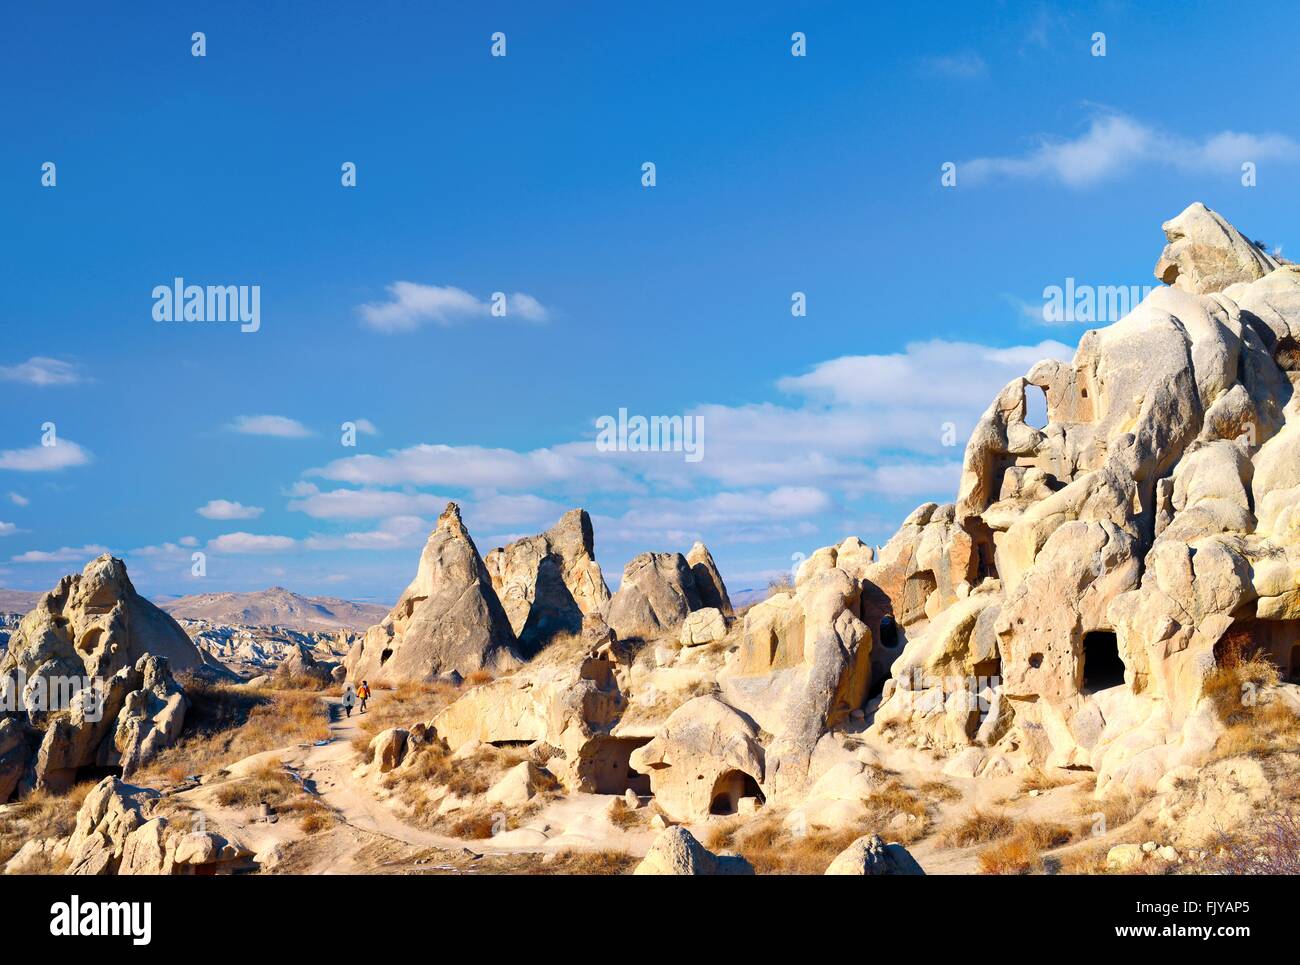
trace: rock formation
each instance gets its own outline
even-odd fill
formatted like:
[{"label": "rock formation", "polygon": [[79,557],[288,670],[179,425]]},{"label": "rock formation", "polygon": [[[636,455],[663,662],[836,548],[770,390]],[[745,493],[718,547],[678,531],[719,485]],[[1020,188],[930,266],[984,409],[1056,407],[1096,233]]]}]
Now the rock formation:
[{"label": "rock formation", "polygon": [[170,673],[174,669],[198,669],[202,656],[175,621],[135,592],[123,561],[104,555],[89,563],[81,573],[65,577],[23,619],[0,663],[0,682],[9,710],[0,723],[0,803],[20,791],[34,788],[61,791],[71,786],[84,769],[120,768],[127,775],[177,738],[189,703]]},{"label": "rock formation", "polygon": [[619,590],[611,599],[607,621],[620,640],[651,639],[676,630],[691,612],[702,606],[692,570],[681,553],[660,553],[648,552],[635,557],[625,567]]},{"label": "rock formation", "polygon": [[558,634],[578,634],[582,631],[584,617],[604,617],[611,596],[594,556],[594,539],[590,517],[585,510],[575,509],[565,514],[554,527],[542,534],[522,539],[488,553],[484,561],[494,588],[516,634],[521,655],[532,657]]},{"label": "rock formation", "polygon": [[693,544],[686,557],[687,562],[691,569],[699,598],[703,607],[718,609],[726,618],[734,617],[734,611],[723,580],[710,552],[703,543],[698,541]]},{"label": "rock formation", "polygon": [[[1215,740],[1215,720],[1201,698],[1201,681],[1216,665],[1215,646],[1230,631],[1245,633],[1290,673],[1297,645],[1300,475],[1300,409],[1293,391],[1300,374],[1300,268],[1278,264],[1212,211],[1196,203],[1164,226],[1169,242],[1157,266],[1156,275],[1173,286],[1156,290],[1121,321],[1084,335],[1071,365],[1045,360],[1001,391],[977,426],[966,449],[961,485],[954,505],[920,507],[864,574],[864,612],[888,611],[905,643],[875,718],[875,727],[960,757],[971,774],[1030,764],[1094,769],[1102,792],[1115,783],[1131,789],[1153,787],[1164,772],[1202,757]],[[1049,420],[1041,430],[1026,423],[1026,392],[1043,391]]]},{"label": "rock formation", "polygon": [[368,630],[363,640],[351,650],[345,662],[349,679],[392,682],[429,680],[454,671],[464,675],[483,669],[500,670],[518,665],[514,631],[492,585],[489,573],[462,521],[458,505],[449,503],[422,551],[417,574],[386,619]]}]

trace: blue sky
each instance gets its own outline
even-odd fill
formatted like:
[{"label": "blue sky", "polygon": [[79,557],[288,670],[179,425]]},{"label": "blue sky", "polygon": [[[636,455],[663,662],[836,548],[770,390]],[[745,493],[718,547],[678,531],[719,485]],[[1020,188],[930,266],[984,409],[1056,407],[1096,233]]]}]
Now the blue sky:
[{"label": "blue sky", "polygon": [[[964,437],[999,387],[1044,355],[1068,355],[1087,325],[1047,325],[1034,315],[1049,284],[1147,285],[1163,240],[1158,225],[1197,199],[1287,255],[1299,197],[1300,131],[1276,100],[1295,85],[1296,9],[1281,5],[1246,18],[1211,3],[1145,11],[1138,4],[914,6],[847,3],[603,5],[344,3],[288,4],[74,4],[12,7],[0,32],[0,207],[5,213],[0,332],[0,586],[42,590],[104,548],[124,556],[139,587],[155,595],[268,586],[391,602],[413,575],[419,548],[446,498],[458,498],[481,551],[544,527],[575,504],[593,512],[599,558],[613,584],[632,554],[708,542],[733,587],[759,586],[797,555],[853,534],[882,543],[918,502],[953,498]],[[260,285],[261,327],[154,321],[152,290],[179,275],[195,285]],[[701,415],[705,456],[597,451],[595,420],[624,408],[634,415]],[[341,422],[368,420],[353,449],[340,445]],[[792,292],[807,293],[807,317],[791,316]],[[957,164],[957,187],[940,186],[942,163]],[[807,34],[807,57],[790,56],[793,32]],[[206,553],[206,577],[191,577],[191,553]],[[486,310],[496,291],[507,294],[504,319]],[[192,32],[206,33],[207,56],[191,56]],[[507,57],[491,57],[493,32],[505,32]],[[1106,57],[1090,56],[1093,32],[1106,33]],[[1257,185],[1242,186],[1242,162],[1257,163]],[[357,164],[357,187],[339,183],[346,161]],[[53,422],[59,445],[41,446],[42,424]],[[56,163],[56,187],[40,184],[45,161]],[[656,186],[642,187],[645,161],[656,164]],[[958,445],[942,445],[944,423],[957,426]]]}]

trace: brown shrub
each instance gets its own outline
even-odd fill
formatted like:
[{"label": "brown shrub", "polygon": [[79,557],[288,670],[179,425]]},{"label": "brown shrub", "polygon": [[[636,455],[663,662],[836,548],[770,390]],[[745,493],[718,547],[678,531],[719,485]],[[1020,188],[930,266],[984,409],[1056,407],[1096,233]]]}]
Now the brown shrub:
[{"label": "brown shrub", "polygon": [[1005,875],[1031,874],[1042,870],[1042,862],[1038,850],[1028,836],[1018,834],[993,845],[979,854],[979,867],[982,874]]},{"label": "brown shrub", "polygon": [[[0,865],[6,863],[28,840],[44,838],[67,838],[75,828],[76,815],[89,792],[97,785],[96,781],[86,781],[75,786],[60,796],[45,790],[36,791],[17,802],[9,805],[0,820]],[[51,866],[48,873],[56,873],[60,870]]]},{"label": "brown shrub", "polygon": [[1003,812],[988,812],[975,809],[968,814],[943,830],[939,840],[944,847],[966,847],[1010,836],[1015,830],[1015,822]]}]

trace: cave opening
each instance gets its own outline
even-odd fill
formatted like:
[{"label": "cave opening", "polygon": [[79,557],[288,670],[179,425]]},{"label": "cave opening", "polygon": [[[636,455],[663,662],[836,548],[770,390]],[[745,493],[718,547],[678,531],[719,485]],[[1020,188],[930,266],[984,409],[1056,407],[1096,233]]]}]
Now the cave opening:
[{"label": "cave opening", "polygon": [[1082,692],[1093,693],[1123,684],[1125,667],[1119,655],[1117,637],[1113,631],[1096,630],[1086,634],[1083,641],[1083,681]]},{"label": "cave opening", "polygon": [[715,782],[711,795],[710,814],[726,816],[738,813],[740,799],[747,797],[755,797],[760,805],[765,802],[765,798],[755,778],[741,770],[729,770],[720,775]]}]

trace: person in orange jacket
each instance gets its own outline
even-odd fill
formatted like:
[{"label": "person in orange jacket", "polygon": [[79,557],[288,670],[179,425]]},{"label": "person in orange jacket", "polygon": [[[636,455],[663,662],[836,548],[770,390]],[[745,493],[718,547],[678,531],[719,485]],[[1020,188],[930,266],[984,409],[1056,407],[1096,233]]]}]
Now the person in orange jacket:
[{"label": "person in orange jacket", "polygon": [[357,692],[360,703],[359,708],[360,715],[366,713],[367,702],[371,694],[371,692],[367,681],[363,680]]}]

